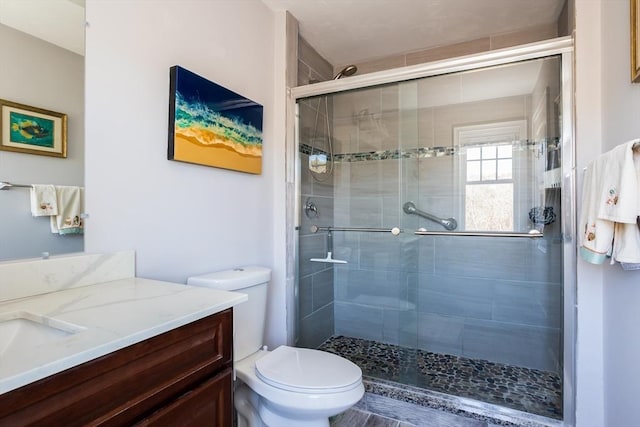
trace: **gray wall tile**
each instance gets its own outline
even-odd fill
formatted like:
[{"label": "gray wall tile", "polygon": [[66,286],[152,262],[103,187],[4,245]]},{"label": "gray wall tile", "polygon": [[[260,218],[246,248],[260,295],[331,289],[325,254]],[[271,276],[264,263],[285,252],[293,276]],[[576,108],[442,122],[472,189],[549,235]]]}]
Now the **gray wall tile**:
[{"label": "gray wall tile", "polygon": [[503,322],[560,329],[562,325],[562,289],[560,284],[553,284],[533,282],[496,281],[494,285],[493,304],[493,319]]},{"label": "gray wall tile", "polygon": [[317,233],[319,234],[307,235],[300,235],[299,240],[299,275],[302,277],[325,269],[326,265],[322,263],[312,262],[308,261],[312,258],[326,258],[326,233]]},{"label": "gray wall tile", "polygon": [[321,309],[306,317],[300,321],[300,330],[299,339],[297,345],[309,348],[316,348],[334,334],[334,309],[333,304],[329,304]]},{"label": "gray wall tile", "polygon": [[[385,308],[383,314],[383,342],[409,348],[417,348],[418,344],[418,317],[413,304],[407,304],[407,308],[403,310],[397,309]],[[409,297],[409,302],[413,299]]]},{"label": "gray wall tile", "polygon": [[298,45],[298,56],[300,61],[308,65],[309,68],[315,70],[322,78],[322,80],[327,80],[333,78],[333,66],[327,61],[303,38],[299,36]]},{"label": "gray wall tile", "polygon": [[334,286],[333,279],[334,275],[333,268],[329,268],[312,276],[313,286],[313,310],[315,311],[332,302],[334,298]]},{"label": "gray wall tile", "polygon": [[418,313],[418,348],[438,353],[442,353],[456,355],[461,355],[463,346],[462,342],[465,323],[464,319],[460,318],[429,313]]},{"label": "gray wall tile", "polygon": [[313,284],[312,275],[300,277],[298,281],[298,316],[305,317],[311,314],[313,310]]},{"label": "gray wall tile", "polygon": [[445,276],[425,275],[420,275],[421,279],[418,294],[418,312],[423,313],[428,313],[476,319],[492,319],[493,302],[492,297],[492,283],[485,280],[463,279]]},{"label": "gray wall tile", "polygon": [[389,233],[363,233],[360,240],[360,264],[361,268],[365,268],[379,270],[402,271],[411,272],[417,270],[418,256],[418,252],[419,246],[417,241],[410,236],[406,238],[402,235],[398,236],[394,236]]},{"label": "gray wall tile", "polygon": [[415,307],[414,303],[409,300],[410,294],[406,283],[407,273],[399,271],[366,270],[341,268],[336,270],[335,278],[336,284],[336,301],[343,302],[348,302],[361,305],[399,309],[407,309],[408,305]]},{"label": "gray wall tile", "polygon": [[472,237],[456,236],[456,238],[442,237],[435,239],[435,272],[439,274],[471,277],[509,280],[540,281],[547,282],[548,256],[537,249],[535,239],[521,239],[490,237]]},{"label": "gray wall tile", "polygon": [[462,355],[466,357],[484,359],[507,364],[532,368],[557,373],[559,372],[559,343],[560,335],[558,329],[553,329],[510,324],[493,321],[486,321],[474,319],[465,322],[463,333],[463,350]]},{"label": "gray wall tile", "polygon": [[337,335],[342,335],[366,339],[382,341],[383,337],[382,331],[383,327],[383,309],[373,307],[335,301],[335,312],[336,326],[335,331]]}]

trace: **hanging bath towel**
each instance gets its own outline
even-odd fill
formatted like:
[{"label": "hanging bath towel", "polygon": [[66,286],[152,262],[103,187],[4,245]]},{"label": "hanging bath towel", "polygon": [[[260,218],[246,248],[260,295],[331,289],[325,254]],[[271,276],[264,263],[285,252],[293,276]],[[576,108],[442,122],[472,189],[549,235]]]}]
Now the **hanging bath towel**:
[{"label": "hanging bath towel", "polygon": [[83,234],[84,191],[83,187],[67,186],[55,186],[58,209],[58,215],[51,217],[51,232],[62,235],[73,234]]},{"label": "hanging bath towel", "polygon": [[637,167],[638,162],[634,160],[634,148],[640,141],[636,139],[620,145],[602,155],[588,166],[584,178],[582,206],[579,224],[579,233],[581,233],[580,254],[585,261],[596,264],[602,264],[608,256],[612,257],[612,262],[635,263],[640,262],[640,236],[636,223],[640,206],[640,185]]},{"label": "hanging bath towel", "polygon": [[639,138],[618,146],[601,156],[597,161],[599,168],[597,179],[599,186],[595,189],[599,199],[598,218],[625,224],[635,224],[638,213],[638,196],[639,198],[637,175],[634,160],[634,146],[640,142]]},{"label": "hanging bath towel", "polygon": [[34,184],[30,190],[30,199],[31,213],[33,217],[46,216],[58,215],[56,192],[54,185],[48,185]]},{"label": "hanging bath towel", "polygon": [[603,264],[611,253],[613,242],[614,229],[615,223],[611,221],[600,219],[598,216],[600,205],[599,189],[602,185],[600,177],[601,175],[600,164],[594,160],[587,168],[584,176],[582,196],[582,205],[579,222],[578,236],[580,236],[579,249],[580,256],[587,262],[595,264]]}]

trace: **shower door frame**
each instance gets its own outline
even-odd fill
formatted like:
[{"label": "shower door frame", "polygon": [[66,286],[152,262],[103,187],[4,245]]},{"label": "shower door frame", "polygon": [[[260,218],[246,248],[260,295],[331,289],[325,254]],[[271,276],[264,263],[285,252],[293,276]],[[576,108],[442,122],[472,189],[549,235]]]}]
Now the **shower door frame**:
[{"label": "shower door frame", "polygon": [[563,277],[563,327],[562,331],[563,377],[563,425],[570,426],[575,425],[575,363],[576,343],[576,232],[574,114],[574,77],[573,38],[568,36],[525,45],[477,54],[392,69],[291,88],[288,90],[286,159],[287,169],[287,216],[289,225],[287,235],[287,267],[288,277],[293,276],[293,281],[288,280],[287,295],[288,312],[287,317],[287,338],[289,344],[293,344],[296,333],[297,311],[295,307],[298,283],[298,232],[302,201],[300,197],[300,173],[298,129],[298,99],[314,96],[332,94],[349,90],[405,81],[506,64],[558,55],[561,59],[562,126],[561,149],[563,154],[561,167],[562,181],[562,199]]}]

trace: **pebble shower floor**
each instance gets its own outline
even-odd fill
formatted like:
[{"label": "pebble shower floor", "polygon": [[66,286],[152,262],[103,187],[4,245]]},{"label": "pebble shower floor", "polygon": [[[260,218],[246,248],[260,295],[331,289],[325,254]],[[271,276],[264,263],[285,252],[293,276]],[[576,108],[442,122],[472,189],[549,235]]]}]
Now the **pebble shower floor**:
[{"label": "pebble shower floor", "polygon": [[554,373],[449,355],[434,353],[423,350],[408,348],[361,339],[341,336],[334,336],[323,343],[318,349],[337,354],[357,364],[362,370],[364,376],[418,387],[457,396],[470,398],[546,417],[558,419],[562,419],[562,394],[560,377]]}]

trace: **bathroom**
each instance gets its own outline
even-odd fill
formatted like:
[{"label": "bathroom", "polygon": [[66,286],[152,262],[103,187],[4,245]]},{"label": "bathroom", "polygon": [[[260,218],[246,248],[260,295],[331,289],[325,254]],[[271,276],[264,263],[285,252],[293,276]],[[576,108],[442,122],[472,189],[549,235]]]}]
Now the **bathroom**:
[{"label": "bathroom", "polygon": [[[268,321],[267,345],[274,346],[287,341],[292,321],[287,314],[294,275],[287,268],[287,183],[289,170],[285,168],[287,129],[285,125],[286,54],[286,16],[257,1],[175,2],[122,2],[112,4],[88,0],[87,5],[87,27],[85,103],[86,129],[85,186],[87,190],[87,227],[84,246],[87,252],[108,252],[130,248],[136,250],[136,271],[139,276],[183,283],[191,275],[248,263],[272,266],[273,274]],[[575,423],[580,426],[624,426],[640,417],[633,396],[638,395],[639,376],[635,368],[640,349],[635,339],[629,339],[628,325],[639,321],[635,308],[640,300],[636,274],[620,271],[614,266],[593,266],[577,261],[577,335],[576,340]],[[253,176],[166,161],[166,107],[168,68],[176,64],[186,65],[239,92],[245,93],[265,106],[265,141],[263,175]],[[576,167],[578,171],[600,154],[640,133],[636,118],[640,92],[628,82],[628,1],[579,1],[575,2]],[[221,40],[220,34],[236,34],[241,27],[244,36]],[[0,171],[11,161],[2,153]],[[212,27],[210,16],[217,16],[216,25]]]}]

